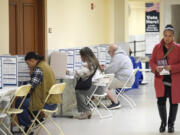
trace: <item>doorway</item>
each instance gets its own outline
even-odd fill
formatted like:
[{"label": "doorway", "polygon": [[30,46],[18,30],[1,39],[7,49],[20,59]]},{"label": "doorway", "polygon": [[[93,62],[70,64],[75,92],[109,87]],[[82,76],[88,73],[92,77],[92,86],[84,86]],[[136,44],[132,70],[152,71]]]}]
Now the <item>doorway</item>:
[{"label": "doorway", "polygon": [[179,19],[180,11],[180,5],[172,5],[172,10],[171,14],[172,18],[172,25],[174,26],[175,32],[175,41],[178,43],[180,43],[180,24],[179,26],[180,22],[180,17]]},{"label": "doorway", "polygon": [[22,55],[28,53],[26,52],[34,51],[38,53],[42,56],[45,56],[45,0],[9,0],[9,51],[11,55]]}]

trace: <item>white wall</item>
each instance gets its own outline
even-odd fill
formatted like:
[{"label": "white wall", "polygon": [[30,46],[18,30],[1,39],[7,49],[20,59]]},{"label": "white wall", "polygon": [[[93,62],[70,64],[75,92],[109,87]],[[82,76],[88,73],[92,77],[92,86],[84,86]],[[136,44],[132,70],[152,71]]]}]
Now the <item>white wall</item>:
[{"label": "white wall", "polygon": [[129,26],[128,21],[128,1],[126,0],[114,0],[114,17],[115,15],[114,21],[115,19],[114,26],[115,32],[114,39],[115,37],[115,42],[127,42],[128,40],[128,24]]},{"label": "white wall", "polygon": [[[109,0],[47,0],[47,26],[48,28],[52,28],[52,33],[48,33],[48,49],[57,48],[57,49],[62,48],[68,48],[80,46],[99,44],[111,42],[110,35],[109,36],[110,31],[110,27],[113,23],[109,22],[110,14],[111,7],[109,7]],[[95,4],[94,5],[94,10],[91,10],[91,3]]]},{"label": "white wall", "polygon": [[0,26],[0,54],[8,54],[9,52],[9,13],[8,4],[8,0],[0,0],[0,19],[1,17],[0,23],[1,21]]},{"label": "white wall", "polygon": [[[52,34],[47,34],[47,49],[56,48],[68,48],[77,46],[82,45],[87,45],[103,43],[113,43],[115,35],[115,27],[114,4],[114,0],[46,0],[47,4],[47,28],[52,26]],[[8,0],[0,0],[0,15],[1,21],[0,30],[1,28],[0,37],[0,54],[9,53],[9,21],[8,4]],[[129,0],[129,2],[152,2],[152,1],[156,2],[161,1],[160,8],[161,8],[160,13],[160,21],[161,31],[166,24],[171,23],[171,5],[180,4],[180,0]],[[132,15],[136,13],[131,10],[129,21],[129,35],[136,34],[140,34],[144,33],[145,29],[144,21],[145,17],[144,16],[143,5],[142,5],[140,9],[135,8],[138,15]],[[93,1],[95,7],[94,10],[90,10],[90,5]]]},{"label": "white wall", "polygon": [[108,30],[106,31],[109,32],[105,35],[107,35],[107,39],[109,42],[110,43],[114,43],[115,41],[115,37],[114,39],[115,35],[115,23],[114,8],[114,0],[107,0],[107,6],[108,4],[106,12],[107,17],[106,15],[107,19],[107,26]]},{"label": "white wall", "polygon": [[129,33],[130,37],[132,35],[144,35],[145,33],[145,1],[129,1]]}]

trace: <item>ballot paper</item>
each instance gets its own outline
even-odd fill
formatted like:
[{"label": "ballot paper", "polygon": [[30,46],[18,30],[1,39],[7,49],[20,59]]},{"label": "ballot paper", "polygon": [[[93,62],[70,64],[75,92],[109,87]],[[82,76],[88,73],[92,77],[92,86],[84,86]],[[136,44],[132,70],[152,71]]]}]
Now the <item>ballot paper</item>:
[{"label": "ballot paper", "polygon": [[160,75],[170,75],[170,72],[166,70],[163,68],[163,69],[160,73]]}]

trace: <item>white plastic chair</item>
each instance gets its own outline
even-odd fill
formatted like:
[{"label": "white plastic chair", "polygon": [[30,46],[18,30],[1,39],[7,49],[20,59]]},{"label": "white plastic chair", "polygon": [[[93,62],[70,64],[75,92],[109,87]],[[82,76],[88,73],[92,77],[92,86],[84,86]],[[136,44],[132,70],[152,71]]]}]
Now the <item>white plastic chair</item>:
[{"label": "white plastic chair", "polygon": [[135,75],[139,69],[134,69],[132,73],[124,84],[122,88],[119,90],[118,91],[118,95],[117,93],[116,99],[118,100],[119,97],[121,97],[129,104],[131,108],[134,108],[136,105],[134,101],[133,102],[133,98],[132,100],[128,95],[125,94],[125,90],[129,88],[132,88],[127,86],[127,85],[132,78],[134,77],[135,79]]},{"label": "white plastic chair", "polygon": [[[96,111],[101,119],[105,118],[112,117],[112,113],[105,105],[101,100],[103,100],[101,99],[107,95],[106,91],[109,86],[111,83],[114,77],[114,74],[105,74],[103,77],[98,79],[97,82],[93,83],[95,84],[92,84],[96,86],[92,94],[90,95],[92,96],[87,97],[87,104],[89,104],[92,108],[92,109]],[[103,92],[100,94],[99,95],[97,91],[99,86],[101,86],[105,87]],[[98,107],[98,105],[102,105],[102,106],[106,111],[106,115],[104,111],[103,113],[103,110],[98,109],[97,105]],[[96,104],[92,99],[93,96],[98,102]]]}]

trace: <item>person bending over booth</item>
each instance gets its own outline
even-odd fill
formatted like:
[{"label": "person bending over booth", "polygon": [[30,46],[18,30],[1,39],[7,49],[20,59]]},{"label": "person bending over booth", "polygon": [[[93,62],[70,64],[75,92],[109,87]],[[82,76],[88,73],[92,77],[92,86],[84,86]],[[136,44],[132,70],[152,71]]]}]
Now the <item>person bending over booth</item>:
[{"label": "person bending over booth", "polygon": [[[45,62],[43,56],[39,56],[37,53],[33,52],[26,53],[25,60],[27,64],[30,69],[31,78],[30,83],[32,87],[30,91],[29,95],[25,100],[21,108],[22,110],[23,108],[23,113],[17,115],[19,123],[25,127],[25,132],[26,132],[31,124],[31,120],[32,118],[30,113],[29,110],[36,114],[38,111],[44,107],[45,109],[49,109],[54,110],[60,102],[60,96],[56,95],[50,97],[48,101],[48,104],[45,104],[45,106],[43,106],[46,98],[51,87],[52,86],[56,83],[56,81],[54,73],[50,66]],[[16,104],[17,107],[22,99],[17,99]]]}]

